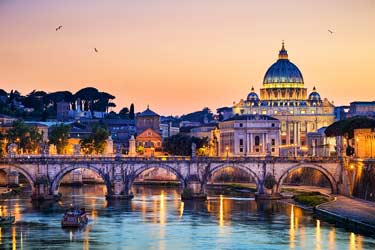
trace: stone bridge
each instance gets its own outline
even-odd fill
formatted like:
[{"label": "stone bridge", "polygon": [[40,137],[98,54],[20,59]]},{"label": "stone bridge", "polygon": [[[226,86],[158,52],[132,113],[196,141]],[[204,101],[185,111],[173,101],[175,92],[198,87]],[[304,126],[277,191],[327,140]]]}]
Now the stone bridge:
[{"label": "stone bridge", "polygon": [[332,193],[348,194],[347,174],[344,167],[346,159],[338,158],[294,158],[272,157],[241,157],[225,158],[211,157],[207,158],[175,157],[146,158],[134,157],[112,157],[58,156],[19,156],[0,159],[0,168],[14,176],[18,175],[13,173],[22,173],[28,180],[32,188],[32,198],[38,200],[51,199],[57,196],[60,183],[65,175],[76,169],[88,169],[97,173],[103,180],[107,189],[107,199],[132,199],[131,187],[136,178],[143,172],[152,168],[162,168],[171,172],[179,179],[181,186],[195,197],[205,198],[207,184],[214,172],[227,167],[238,168],[252,176],[257,186],[258,194],[271,193],[264,186],[265,177],[270,174],[275,177],[276,183],[272,189],[275,194],[280,192],[284,180],[292,171],[302,168],[312,168],[321,172],[330,181]]}]

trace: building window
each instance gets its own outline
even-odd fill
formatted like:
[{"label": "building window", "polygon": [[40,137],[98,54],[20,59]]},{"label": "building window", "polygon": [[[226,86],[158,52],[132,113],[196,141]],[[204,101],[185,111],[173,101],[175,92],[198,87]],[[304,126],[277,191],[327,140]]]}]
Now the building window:
[{"label": "building window", "polygon": [[294,114],[294,111],[292,110],[290,110],[290,114]]},{"label": "building window", "polygon": [[275,152],[275,148],[270,149],[273,151],[271,152]]},{"label": "building window", "polygon": [[243,127],[243,124],[241,123],[240,122],[239,127]]},{"label": "building window", "polygon": [[282,144],[285,145],[286,143],[286,139],[282,139]]},{"label": "building window", "polygon": [[306,112],[303,108],[301,111],[301,114],[305,114]]},{"label": "building window", "polygon": [[275,139],[272,139],[271,141],[271,145],[274,146],[275,146]]},{"label": "building window", "polygon": [[274,110],[274,114],[278,114],[278,111],[276,110]]},{"label": "building window", "polygon": [[240,148],[240,152],[242,153],[243,152],[243,148]]},{"label": "building window", "polygon": [[262,110],[262,114],[266,115],[267,113],[267,111],[266,110]]},{"label": "building window", "polygon": [[284,122],[282,122],[281,127],[281,131],[284,132],[286,131],[286,123]]},{"label": "building window", "polygon": [[259,146],[260,144],[260,137],[259,136],[255,136],[255,146]]},{"label": "building window", "polygon": [[275,127],[275,124],[273,123],[272,122],[271,127]]},{"label": "building window", "polygon": [[239,141],[239,145],[242,146],[243,146],[243,139],[240,139]]},{"label": "building window", "polygon": [[315,110],[312,110],[311,113],[314,114],[315,114]]}]

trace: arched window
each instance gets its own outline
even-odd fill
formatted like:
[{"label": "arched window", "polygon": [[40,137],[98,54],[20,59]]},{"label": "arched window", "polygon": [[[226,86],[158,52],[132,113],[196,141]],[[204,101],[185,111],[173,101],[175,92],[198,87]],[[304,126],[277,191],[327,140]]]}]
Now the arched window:
[{"label": "arched window", "polygon": [[260,144],[260,137],[259,136],[255,136],[255,146],[259,146]]}]

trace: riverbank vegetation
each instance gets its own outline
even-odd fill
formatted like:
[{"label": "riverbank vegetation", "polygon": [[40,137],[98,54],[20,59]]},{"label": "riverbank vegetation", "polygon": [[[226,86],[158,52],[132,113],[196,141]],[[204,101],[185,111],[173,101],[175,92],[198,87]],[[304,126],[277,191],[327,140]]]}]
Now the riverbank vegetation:
[{"label": "riverbank vegetation", "polygon": [[329,197],[323,195],[319,192],[299,192],[293,197],[294,201],[303,205],[307,206],[314,207],[323,203],[330,201]]}]

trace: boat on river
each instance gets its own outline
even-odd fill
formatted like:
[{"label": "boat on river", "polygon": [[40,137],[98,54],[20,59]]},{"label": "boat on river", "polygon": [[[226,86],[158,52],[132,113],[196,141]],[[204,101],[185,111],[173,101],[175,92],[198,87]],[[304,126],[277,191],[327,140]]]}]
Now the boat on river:
[{"label": "boat on river", "polygon": [[88,218],[86,213],[85,208],[78,209],[72,208],[71,208],[65,212],[61,221],[61,226],[64,227],[71,227],[76,228],[84,226],[88,223]]}]

